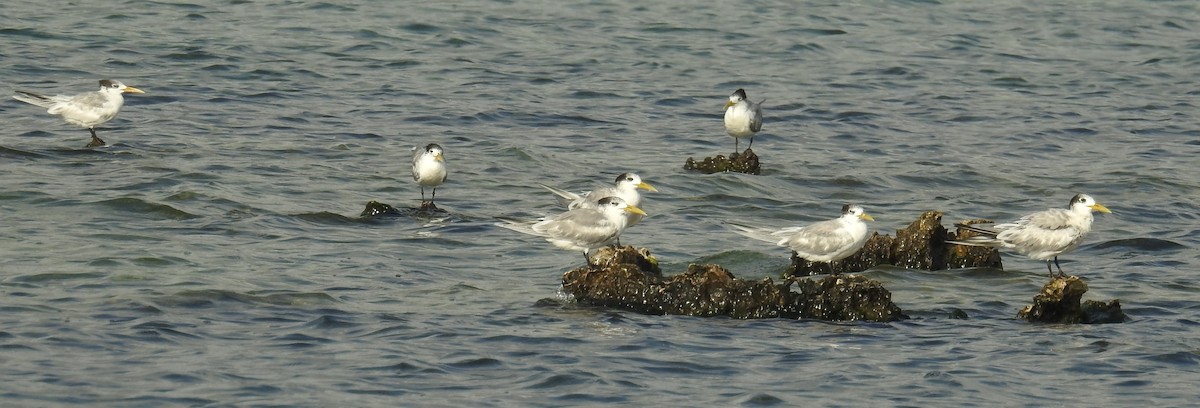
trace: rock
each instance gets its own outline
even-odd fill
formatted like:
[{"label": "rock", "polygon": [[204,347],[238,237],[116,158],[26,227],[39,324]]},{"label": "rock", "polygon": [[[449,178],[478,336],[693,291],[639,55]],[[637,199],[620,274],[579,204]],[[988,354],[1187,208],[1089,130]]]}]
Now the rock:
[{"label": "rock", "polygon": [[907,318],[899,307],[891,302],[889,291],[884,288],[880,282],[869,279],[861,275],[847,275],[843,276],[828,276],[818,280],[789,278],[789,282],[795,282],[801,292],[797,294],[789,291],[788,294],[797,295],[785,299],[784,311],[781,317],[798,318],[811,318],[836,321],[863,320],[882,322],[899,320]]},{"label": "rock", "polygon": [[1088,289],[1087,284],[1074,275],[1064,277],[1055,277],[1041,289],[1040,293],[1034,297],[1034,303],[1024,308],[1018,313],[1018,317],[1031,322],[1056,323],[1083,323],[1087,324],[1102,323],[1116,323],[1123,322],[1126,316],[1120,309],[1119,303],[1116,299],[1107,303],[1093,301],[1089,301],[1081,305],[1080,301],[1082,296]]},{"label": "rock", "polygon": [[419,208],[412,208],[398,209],[390,205],[376,201],[371,201],[366,204],[365,209],[360,213],[360,217],[393,216],[436,216],[449,214],[447,212],[439,208],[431,202],[422,202]]},{"label": "rock", "polygon": [[1084,301],[1082,305],[1082,310],[1086,316],[1083,322],[1092,324],[1103,323],[1121,323],[1125,321],[1127,317],[1121,310],[1119,300],[1115,299],[1106,303],[1093,300]]},{"label": "rock", "polygon": [[947,315],[947,318],[952,319],[957,319],[961,320],[970,319],[967,313],[961,309],[955,308]]},{"label": "rock", "polygon": [[[757,281],[748,281],[736,278],[731,272],[717,265],[690,265],[685,272],[664,278],[648,250],[625,246],[618,248],[601,248],[593,257],[594,268],[582,267],[563,274],[563,290],[582,304],[625,309],[647,314],[669,314],[699,316],[726,316],[742,319],[782,317],[787,318],[809,318],[827,320],[855,320],[892,321],[907,318],[890,299],[890,294],[880,283],[861,276],[827,277],[821,280],[791,279],[777,285],[769,278]],[[796,285],[800,292],[791,291],[791,285]]]},{"label": "rock", "polygon": [[360,215],[362,217],[368,217],[382,215],[401,215],[400,211],[387,204],[375,201],[371,201],[367,203],[365,208]]},{"label": "rock", "polygon": [[793,252],[791,269],[785,272],[785,276],[802,276],[831,273],[842,274],[863,271],[879,265],[893,265],[910,269],[941,270],[949,268],[982,267],[1002,267],[999,253],[995,248],[963,246],[945,243],[958,237],[966,231],[960,231],[950,234],[941,224],[943,213],[936,211],[926,211],[907,227],[896,231],[896,236],[874,234],[859,252],[845,259],[829,264],[822,262],[812,262],[799,257]]},{"label": "rock", "polygon": [[[990,267],[1002,269],[1002,262],[998,250],[994,248],[951,244],[945,244],[945,240],[963,240],[979,234],[956,226],[956,231],[946,236],[941,243],[945,245],[944,268]],[[956,225],[968,225],[984,223],[990,223],[994,221],[983,219],[959,221]]]},{"label": "rock", "polygon": [[707,157],[698,163],[690,156],[686,161],[684,167],[685,170],[692,170],[707,174],[723,172],[737,172],[757,175],[760,174],[760,165],[758,157],[752,150],[748,148],[742,154],[734,153],[728,158],[722,155],[718,155],[714,157]]}]

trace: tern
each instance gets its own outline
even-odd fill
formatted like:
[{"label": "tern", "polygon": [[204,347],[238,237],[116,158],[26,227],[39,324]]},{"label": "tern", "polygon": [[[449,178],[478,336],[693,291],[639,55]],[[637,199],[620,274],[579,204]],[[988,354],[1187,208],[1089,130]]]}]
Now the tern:
[{"label": "tern", "polygon": [[428,203],[432,204],[436,197],[436,187],[444,182],[447,176],[447,171],[442,147],[435,143],[430,143],[422,149],[413,148],[415,152],[412,163],[412,172],[413,180],[421,187],[422,205],[426,203],[424,199],[424,187],[428,186],[433,187],[430,200]]},{"label": "tern", "polygon": [[[627,172],[617,176],[612,186],[600,186],[590,191],[579,194],[574,193],[558,188],[538,183],[544,188],[559,196],[569,209],[573,209],[585,207],[597,207],[597,203],[602,197],[614,196],[622,198],[628,204],[640,208],[642,199],[638,189],[653,192],[657,192],[656,188],[644,181],[637,174]],[[632,226],[638,223],[644,218],[644,214],[630,212],[625,215],[629,218],[628,226]]]},{"label": "tern", "polygon": [[1112,213],[1109,209],[1098,203],[1088,194],[1077,194],[1071,198],[1067,209],[1054,208],[1028,214],[1013,222],[993,225],[990,229],[966,224],[955,224],[959,228],[981,234],[961,240],[946,242],[960,245],[993,247],[1011,250],[1035,260],[1044,260],[1052,279],[1054,275],[1051,262],[1058,268],[1059,276],[1066,276],[1058,262],[1058,256],[1076,249],[1091,229],[1093,221],[1093,211],[1104,213]]},{"label": "tern", "polygon": [[762,129],[762,115],[761,106],[765,99],[756,103],[752,103],[748,99],[744,89],[740,88],[730,95],[724,107],[724,125],[728,134],[735,138],[735,152],[738,152],[738,139],[750,137],[749,149],[752,144],[754,135]]},{"label": "tern", "polygon": [[588,267],[593,267],[589,253],[591,249],[611,245],[629,225],[625,213],[646,214],[640,208],[630,205],[620,198],[613,196],[598,200],[595,207],[583,207],[574,209],[537,221],[522,221],[506,220],[495,225],[514,231],[543,238],[558,248],[583,252]]},{"label": "tern", "polygon": [[873,217],[858,205],[848,204],[843,206],[841,216],[837,218],[818,222],[806,226],[775,229],[751,226],[733,222],[725,222],[736,230],[734,232],[751,238],[774,243],[779,246],[788,247],[800,257],[809,261],[828,263],[832,272],[832,262],[847,258],[860,250],[865,244],[868,238],[868,227],[864,221],[874,221]]},{"label": "tern", "polygon": [[67,95],[47,96],[31,92],[17,91],[13,98],[30,104],[46,108],[49,114],[60,115],[68,123],[89,129],[92,139],[86,147],[95,147],[104,146],[105,142],[96,135],[95,126],[105,123],[116,117],[124,103],[123,93],[130,93],[141,94],[145,92],[137,88],[128,86],[116,80],[105,79],[99,81],[100,89],[96,91],[83,93],[71,96]]}]

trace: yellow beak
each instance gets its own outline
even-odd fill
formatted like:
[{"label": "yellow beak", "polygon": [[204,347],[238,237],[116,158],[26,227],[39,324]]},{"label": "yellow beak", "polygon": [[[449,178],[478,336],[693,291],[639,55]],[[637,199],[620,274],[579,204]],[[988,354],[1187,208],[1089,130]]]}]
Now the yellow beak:
[{"label": "yellow beak", "polygon": [[657,189],[645,182],[642,182],[636,186],[636,188],[645,190],[653,192],[657,192]]},{"label": "yellow beak", "polygon": [[875,219],[870,215],[866,213],[864,213],[859,216],[860,219],[870,221],[875,221]]},{"label": "yellow beak", "polygon": [[731,106],[735,105],[736,104],[732,101],[728,101],[728,99],[726,103],[724,106],[723,110],[727,109]]},{"label": "yellow beak", "polygon": [[142,94],[146,93],[144,91],[137,88],[126,86],[124,90],[121,92],[126,93],[133,93]]},{"label": "yellow beak", "polygon": [[628,205],[625,209],[625,211],[636,214],[645,215],[647,215],[644,211],[637,207],[632,205]]},{"label": "yellow beak", "polygon": [[438,154],[436,155],[435,156],[435,160],[440,161],[444,161],[443,155],[442,154]]},{"label": "yellow beak", "polygon": [[1093,211],[1097,211],[1103,213],[1111,213],[1111,211],[1106,207],[1098,203],[1091,206],[1090,207]]}]

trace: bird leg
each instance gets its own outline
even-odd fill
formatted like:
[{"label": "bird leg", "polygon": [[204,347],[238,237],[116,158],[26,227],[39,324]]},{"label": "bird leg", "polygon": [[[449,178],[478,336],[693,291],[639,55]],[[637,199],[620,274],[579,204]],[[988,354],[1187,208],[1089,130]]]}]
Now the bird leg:
[{"label": "bird leg", "polygon": [[1062,271],[1061,267],[1058,262],[1057,256],[1055,256],[1053,260],[1055,265],[1058,269],[1060,278],[1061,277],[1065,277],[1066,276],[1064,272]]},{"label": "bird leg", "polygon": [[85,146],[90,148],[93,147],[101,147],[107,145],[104,141],[98,137],[94,129],[92,128],[88,128],[91,134],[92,140]]},{"label": "bird leg", "polygon": [[585,262],[589,269],[594,269],[595,267],[596,266],[591,263],[591,259],[588,255],[588,251],[584,250],[583,254],[585,258]]},{"label": "bird leg", "polygon": [[750,139],[749,146],[748,144],[748,148],[749,150],[752,146],[753,140],[754,140],[753,135]]}]

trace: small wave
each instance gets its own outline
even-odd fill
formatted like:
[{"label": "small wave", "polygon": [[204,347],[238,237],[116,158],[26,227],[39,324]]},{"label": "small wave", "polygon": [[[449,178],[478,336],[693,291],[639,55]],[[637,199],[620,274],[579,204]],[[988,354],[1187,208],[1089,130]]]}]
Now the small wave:
[{"label": "small wave", "polygon": [[33,159],[37,159],[49,157],[47,155],[34,152],[15,149],[0,146],[0,157],[13,157]]},{"label": "small wave", "polygon": [[183,220],[198,218],[200,217],[167,205],[148,202],[141,199],[129,197],[120,198],[101,201],[96,203],[116,210],[154,216],[163,219]]},{"label": "small wave", "polygon": [[313,292],[276,293],[267,295],[249,294],[226,290],[208,289],[204,290],[188,290],[160,298],[156,303],[168,306],[197,307],[208,307],[222,303],[231,302],[284,306],[304,306],[325,305],[338,302],[333,297],[325,293]]},{"label": "small wave", "polygon": [[311,213],[305,213],[294,215],[295,218],[313,223],[327,225],[342,225],[353,224],[359,221],[357,219],[326,211]]},{"label": "small wave", "polygon": [[1102,249],[1113,248],[1127,248],[1146,251],[1156,251],[1175,250],[1187,248],[1185,245],[1177,243],[1173,241],[1153,238],[1131,238],[1127,239],[1121,239],[1108,241],[1097,244],[1093,247]]},{"label": "small wave", "polygon": [[42,283],[86,279],[98,279],[107,276],[103,273],[71,273],[54,272],[50,273],[44,273],[16,276],[10,279],[11,282],[32,283]]}]

